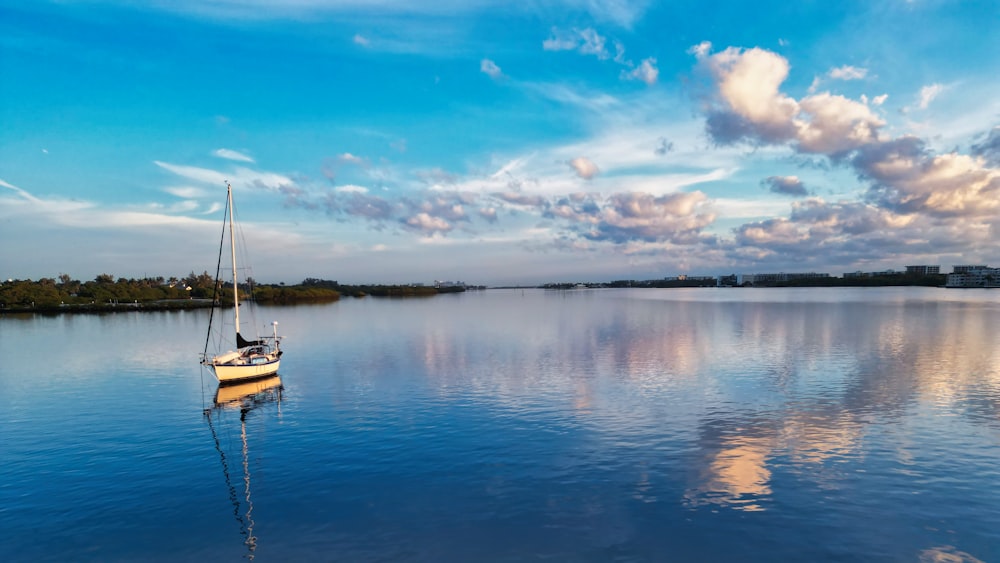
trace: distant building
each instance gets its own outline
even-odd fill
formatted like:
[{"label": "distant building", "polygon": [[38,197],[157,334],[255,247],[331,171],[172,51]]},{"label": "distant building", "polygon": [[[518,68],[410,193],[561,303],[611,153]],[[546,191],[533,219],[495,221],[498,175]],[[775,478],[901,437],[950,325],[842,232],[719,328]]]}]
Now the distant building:
[{"label": "distant building", "polygon": [[1000,268],[990,268],[984,265],[982,266],[956,266],[954,272],[947,277],[946,287],[953,288],[995,288],[1000,287]]},{"label": "distant building", "polygon": [[913,266],[906,266],[906,275],[918,275],[923,276],[940,274],[940,265],[915,265]]},{"label": "distant building", "polygon": [[827,273],[817,273],[813,272],[803,273],[783,273],[743,274],[743,284],[758,285],[771,285],[783,283],[796,280],[822,278],[828,278],[831,276]]},{"label": "distant building", "polygon": [[718,278],[718,287],[734,287],[739,285],[738,278],[736,274],[732,274],[727,276],[722,276]]},{"label": "distant building", "polygon": [[890,269],[885,271],[865,272],[860,271],[854,272],[844,273],[842,277],[845,279],[881,277],[890,277],[903,275],[903,272],[900,272]]}]

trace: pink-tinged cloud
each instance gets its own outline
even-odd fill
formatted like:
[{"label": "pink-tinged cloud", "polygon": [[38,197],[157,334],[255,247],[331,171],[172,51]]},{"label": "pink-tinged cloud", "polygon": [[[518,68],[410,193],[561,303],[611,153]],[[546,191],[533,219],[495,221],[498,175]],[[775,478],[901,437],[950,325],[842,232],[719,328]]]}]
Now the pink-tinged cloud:
[{"label": "pink-tinged cloud", "polygon": [[445,233],[452,230],[453,226],[449,222],[442,218],[432,216],[426,213],[418,213],[418,214],[408,218],[404,221],[406,225],[422,233],[427,236],[433,235],[435,233]]},{"label": "pink-tinged cloud", "polygon": [[589,181],[600,172],[599,167],[590,160],[584,157],[579,157],[569,161],[568,163],[578,176]]}]

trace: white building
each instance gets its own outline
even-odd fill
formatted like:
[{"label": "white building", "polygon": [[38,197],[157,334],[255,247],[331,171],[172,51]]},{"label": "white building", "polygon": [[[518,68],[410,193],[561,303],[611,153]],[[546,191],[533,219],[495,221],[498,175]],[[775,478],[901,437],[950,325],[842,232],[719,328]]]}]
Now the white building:
[{"label": "white building", "polygon": [[984,265],[982,266],[956,266],[953,273],[949,274],[947,278],[946,287],[955,288],[995,288],[1000,287],[1000,268],[991,268]]}]

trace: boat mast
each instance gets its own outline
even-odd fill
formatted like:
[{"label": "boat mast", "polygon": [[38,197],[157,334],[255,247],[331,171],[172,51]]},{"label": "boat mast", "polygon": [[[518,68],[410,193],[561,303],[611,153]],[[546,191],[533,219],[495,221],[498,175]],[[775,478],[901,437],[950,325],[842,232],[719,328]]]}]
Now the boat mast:
[{"label": "boat mast", "polygon": [[235,317],[234,321],[236,334],[239,335],[240,331],[239,306],[237,272],[236,253],[233,222],[234,224],[232,195],[231,184],[227,183],[227,196],[229,211],[229,224],[232,262],[233,280],[233,289]]}]

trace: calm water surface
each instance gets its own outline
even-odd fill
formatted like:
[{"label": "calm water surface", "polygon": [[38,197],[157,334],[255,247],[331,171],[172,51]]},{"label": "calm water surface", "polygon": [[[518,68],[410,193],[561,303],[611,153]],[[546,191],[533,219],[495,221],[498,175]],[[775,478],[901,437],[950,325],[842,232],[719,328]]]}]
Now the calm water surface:
[{"label": "calm water surface", "polygon": [[559,292],[496,290],[409,300],[347,299],[329,305],[263,309],[258,324],[277,319],[285,336],[282,387],[216,407],[216,382],[197,363],[207,321],[207,311],[0,317],[0,559],[11,561],[226,560],[443,561],[1000,561],[1000,291],[891,288],[887,289],[588,290]]}]

